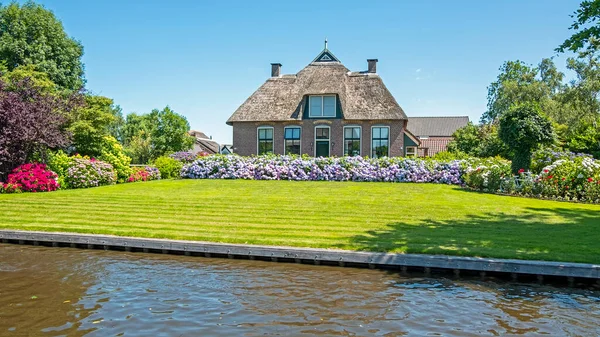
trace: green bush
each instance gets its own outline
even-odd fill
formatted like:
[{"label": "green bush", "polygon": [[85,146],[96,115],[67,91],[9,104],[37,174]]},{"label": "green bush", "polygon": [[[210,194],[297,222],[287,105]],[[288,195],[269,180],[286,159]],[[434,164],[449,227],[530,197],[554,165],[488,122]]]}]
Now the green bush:
[{"label": "green bush", "polygon": [[61,150],[55,152],[49,152],[48,157],[47,168],[58,174],[58,182],[60,186],[59,189],[65,189],[70,188],[65,178],[67,174],[69,168],[74,165],[74,157],[71,157]]},{"label": "green bush", "polygon": [[175,159],[171,158],[167,156],[157,157],[153,164],[160,172],[161,179],[179,178],[181,170],[183,166],[183,163]]},{"label": "green bush", "polygon": [[433,156],[431,158],[438,161],[447,161],[458,160],[469,159],[470,157],[468,154],[460,151],[455,152],[443,151],[437,153]]}]

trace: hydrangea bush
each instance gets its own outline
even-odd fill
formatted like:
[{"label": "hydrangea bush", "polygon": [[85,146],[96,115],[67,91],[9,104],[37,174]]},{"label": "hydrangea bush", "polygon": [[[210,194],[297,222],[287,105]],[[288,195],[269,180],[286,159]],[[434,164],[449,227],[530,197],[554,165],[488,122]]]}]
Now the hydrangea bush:
[{"label": "hydrangea bush", "polygon": [[8,179],[6,183],[2,184],[2,193],[28,192],[45,192],[57,190],[59,186],[56,173],[50,170],[48,170],[45,164],[33,163],[27,163],[19,166],[12,171],[12,173],[8,175]]},{"label": "hydrangea bush", "polygon": [[462,172],[460,161],[441,162],[430,160],[398,158],[388,158],[372,159],[360,157],[337,157],[319,158],[291,156],[264,156],[242,157],[234,155],[214,155],[200,158],[192,163],[184,165],[181,171],[181,178],[202,179],[239,179],[272,180],[321,181],[419,182],[442,183],[460,185]]},{"label": "hydrangea bush", "polygon": [[572,161],[578,158],[588,158],[593,159],[592,155],[581,153],[576,153],[567,151],[563,151],[555,148],[543,148],[533,153],[531,171],[535,173],[541,173],[543,168],[550,165],[559,160],[563,160]]},{"label": "hydrangea bush", "polygon": [[194,161],[197,157],[195,154],[189,151],[178,151],[180,152],[176,152],[169,155],[170,158],[183,162],[189,163]]},{"label": "hydrangea bush", "polygon": [[65,181],[69,186],[71,188],[85,188],[115,184],[117,180],[117,176],[115,171],[111,165],[105,162],[93,159],[78,158],[74,157],[73,160],[73,165],[68,168],[65,177]]}]

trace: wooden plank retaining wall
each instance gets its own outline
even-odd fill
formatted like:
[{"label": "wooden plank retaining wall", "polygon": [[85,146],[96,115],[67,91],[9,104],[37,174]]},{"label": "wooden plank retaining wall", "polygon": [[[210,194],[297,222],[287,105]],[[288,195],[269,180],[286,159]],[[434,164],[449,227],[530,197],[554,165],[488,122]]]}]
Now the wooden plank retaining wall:
[{"label": "wooden plank retaining wall", "polygon": [[483,277],[485,273],[510,274],[515,280],[518,275],[534,275],[541,281],[544,276],[565,277],[572,283],[575,278],[600,281],[600,265],[577,263],[570,263],[505,259],[463,257],[440,255],[408,254],[393,254],[305,248],[228,244],[161,239],[153,239],[100,235],[27,231],[0,230],[0,242],[65,247],[151,252],[155,253],[197,255],[209,257],[221,257],[270,260],[276,262],[289,262],[336,265],[343,266],[400,269],[404,271],[408,268],[421,268],[427,274],[433,269],[450,270],[457,276],[461,271],[478,272]]}]

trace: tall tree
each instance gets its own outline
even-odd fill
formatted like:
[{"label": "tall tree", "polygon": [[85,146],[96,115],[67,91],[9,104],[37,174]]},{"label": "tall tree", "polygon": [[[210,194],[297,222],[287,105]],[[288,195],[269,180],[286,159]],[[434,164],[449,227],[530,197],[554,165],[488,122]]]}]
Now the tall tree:
[{"label": "tall tree", "polygon": [[531,157],[534,150],[543,145],[549,145],[554,141],[555,136],[551,121],[541,112],[539,105],[531,103],[522,103],[512,107],[500,117],[498,134],[500,138],[509,148],[513,154],[512,162],[511,166],[513,173],[517,173],[520,169],[529,170],[531,163]]},{"label": "tall tree", "polygon": [[153,158],[173,152],[188,150],[192,147],[194,138],[189,135],[190,125],[185,117],[176,113],[167,106],[162,110],[154,109],[148,116],[151,127],[150,135],[152,139],[153,149]]},{"label": "tall tree", "polygon": [[121,112],[119,107],[114,105],[113,100],[102,96],[86,95],[84,104],[80,107],[73,110],[69,117],[70,119],[68,129],[72,134],[72,141],[75,151],[83,155],[95,156],[99,156],[105,146],[104,137],[112,134],[116,129],[115,125],[119,122]]},{"label": "tall tree", "polygon": [[0,79],[0,178],[14,168],[36,157],[43,157],[47,149],[66,147],[69,143],[69,135],[64,129],[66,119],[63,112],[72,110],[78,100],[73,96],[68,101],[45,93],[33,85],[31,79],[25,79],[12,84],[16,87],[9,90],[5,82]]},{"label": "tall tree", "polygon": [[28,2],[22,5],[15,2],[8,5],[0,7],[0,59],[11,71],[21,66],[28,65],[34,65],[36,71],[46,73],[51,81],[63,88],[77,90],[84,86],[84,69],[81,59],[83,52],[83,47],[79,42],[69,37],[65,32],[61,22],[55,17],[53,13],[42,6],[33,2]]},{"label": "tall tree", "polygon": [[123,141],[127,154],[132,157],[134,163],[146,163],[148,159],[153,159],[166,154],[174,152],[188,150],[193,146],[194,138],[188,135],[190,128],[187,119],[183,116],[176,113],[167,106],[162,110],[154,109],[150,114],[140,115],[134,113],[127,115],[125,123],[123,127]]},{"label": "tall tree", "polygon": [[515,104],[524,103],[537,103],[548,113],[557,108],[555,103],[552,98],[561,90],[562,86],[563,74],[557,70],[551,59],[543,59],[537,67],[530,66],[521,61],[509,61],[504,63],[496,80],[488,88],[488,110],[481,116],[481,123],[494,123]]},{"label": "tall tree", "polygon": [[600,25],[599,21],[600,17],[600,0],[586,0],[581,3],[579,8],[571,15],[575,20],[573,24],[568,28],[575,31],[573,35],[564,41],[555,51],[564,52],[568,50],[575,52],[585,50],[593,52],[599,50],[600,44]]}]

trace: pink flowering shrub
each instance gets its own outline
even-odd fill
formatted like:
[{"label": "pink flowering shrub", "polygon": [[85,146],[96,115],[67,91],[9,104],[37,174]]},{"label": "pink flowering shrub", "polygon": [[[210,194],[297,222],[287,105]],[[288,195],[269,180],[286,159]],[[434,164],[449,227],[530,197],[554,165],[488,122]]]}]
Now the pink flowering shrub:
[{"label": "pink flowering shrub", "polygon": [[45,164],[33,163],[27,163],[19,166],[12,171],[12,173],[8,175],[7,183],[1,185],[4,193],[12,193],[20,191],[27,192],[41,192],[54,191],[58,189],[59,185],[57,181],[57,174],[47,169]]},{"label": "pink flowering shrub", "polygon": [[72,159],[72,164],[68,169],[65,176],[65,181],[69,186],[71,188],[84,188],[115,184],[117,179],[117,175],[112,165],[105,162],[93,159],[89,159],[74,157]]},{"label": "pink flowering shrub", "polygon": [[129,178],[128,177],[128,182],[147,181],[160,179],[160,173],[158,169],[150,166],[146,166],[144,167],[134,167],[133,172]]}]

